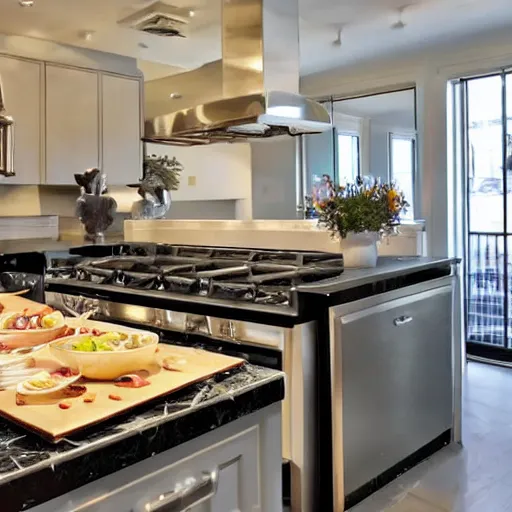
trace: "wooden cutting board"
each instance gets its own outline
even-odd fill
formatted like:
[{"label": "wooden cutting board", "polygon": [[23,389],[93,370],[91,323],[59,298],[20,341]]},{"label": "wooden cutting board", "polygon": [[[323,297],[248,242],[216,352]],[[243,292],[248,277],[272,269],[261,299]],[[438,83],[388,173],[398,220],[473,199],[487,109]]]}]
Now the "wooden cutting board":
[{"label": "wooden cutting board", "polygon": [[[63,437],[76,432],[84,428],[101,422],[151,400],[169,394],[194,383],[203,381],[217,374],[242,365],[244,360],[198,349],[161,344],[156,357],[159,364],[165,358],[173,356],[182,364],[175,365],[182,371],[169,371],[155,364],[154,368],[148,368],[150,385],[135,389],[115,386],[113,382],[97,382],[82,380],[76,384],[83,383],[87,388],[87,393],[95,393],[96,397],[94,403],[84,403],[84,395],[74,398],[65,398],[58,393],[44,399],[31,397],[28,401],[31,405],[16,405],[16,391],[12,389],[0,391],[0,415],[21,425],[41,435],[51,442],[57,442]],[[34,355],[38,366],[47,366],[52,362],[55,366],[56,362],[49,354],[46,348]],[[71,402],[70,409],[61,409],[58,404],[64,400]],[[111,393],[117,395],[122,399],[118,401],[108,398]]]}]

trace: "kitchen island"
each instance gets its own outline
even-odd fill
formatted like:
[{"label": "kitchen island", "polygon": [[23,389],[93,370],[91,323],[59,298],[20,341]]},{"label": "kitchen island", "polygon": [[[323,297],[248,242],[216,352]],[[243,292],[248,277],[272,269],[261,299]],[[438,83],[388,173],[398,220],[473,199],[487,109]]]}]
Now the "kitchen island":
[{"label": "kitchen island", "polygon": [[211,492],[211,510],[221,512],[234,509],[249,510],[260,505],[262,512],[279,510],[281,499],[281,423],[280,402],[284,396],[284,377],[281,372],[246,364],[240,369],[230,371],[134,410],[130,413],[66,438],[54,445],[4,420],[0,420],[0,495],[2,512],[16,512],[27,510],[37,512],[106,511],[143,511],[145,505],[172,491],[181,490],[183,497],[174,495],[168,499],[182,499],[183,508]]},{"label": "kitchen island", "polygon": [[340,255],[323,253],[127,242],[111,247],[71,249],[74,261],[61,260],[47,273],[47,302],[56,307],[71,307],[78,315],[93,308],[102,319],[157,327],[164,339],[210,347],[267,367],[285,371],[290,383],[283,405],[283,472],[288,466],[291,483],[289,493],[292,511],[345,510],[446,444],[460,441],[460,382],[462,354],[460,339],[460,300],[457,262],[451,258],[381,257],[375,269],[344,269]]}]

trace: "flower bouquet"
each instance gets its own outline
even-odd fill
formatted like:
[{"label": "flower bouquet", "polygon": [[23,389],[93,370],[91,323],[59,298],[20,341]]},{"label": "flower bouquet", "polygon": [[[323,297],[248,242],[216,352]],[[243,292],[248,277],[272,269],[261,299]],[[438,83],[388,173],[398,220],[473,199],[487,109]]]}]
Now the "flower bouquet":
[{"label": "flower bouquet", "polygon": [[400,222],[400,215],[407,210],[408,204],[402,192],[393,184],[382,184],[379,180],[359,178],[356,182],[337,187],[330,181],[329,186],[329,193],[322,198],[314,199],[314,204],[318,217],[319,225],[326,228],[335,236],[340,237],[346,267],[370,267],[376,265],[377,257],[377,242],[381,236],[393,233]]}]

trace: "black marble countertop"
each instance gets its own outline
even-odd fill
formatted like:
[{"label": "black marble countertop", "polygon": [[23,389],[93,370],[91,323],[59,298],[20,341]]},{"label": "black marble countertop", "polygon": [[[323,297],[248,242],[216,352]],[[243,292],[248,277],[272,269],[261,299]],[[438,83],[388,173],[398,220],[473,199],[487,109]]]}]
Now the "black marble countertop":
[{"label": "black marble countertop", "polygon": [[[32,239],[10,240],[0,240],[0,254],[11,254],[27,252],[67,252],[70,248],[85,245],[92,245],[83,241],[83,237],[78,236],[59,240],[47,239]],[[113,236],[107,237],[103,245],[109,245],[121,242],[123,239],[123,235]]]},{"label": "black marble countertop", "polygon": [[433,258],[408,256],[406,257],[379,257],[376,268],[346,269],[342,275],[319,284],[312,284],[300,285],[298,288],[301,292],[322,295],[329,295],[380,281],[383,281],[406,275],[444,267],[448,268],[458,261],[454,258]]},{"label": "black marble countertop", "polygon": [[5,512],[17,512],[24,511],[147,458],[170,449],[248,414],[284,399],[284,374],[278,371],[246,364],[244,367],[221,374],[205,382],[188,387],[169,397],[156,400],[131,412],[53,444],[5,420],[0,419],[0,511]]}]

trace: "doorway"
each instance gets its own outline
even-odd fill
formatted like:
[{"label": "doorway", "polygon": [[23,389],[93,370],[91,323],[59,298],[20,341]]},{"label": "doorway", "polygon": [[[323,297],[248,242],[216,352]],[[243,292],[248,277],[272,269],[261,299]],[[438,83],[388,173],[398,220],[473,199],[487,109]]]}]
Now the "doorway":
[{"label": "doorway", "polygon": [[461,146],[461,163],[464,175],[466,217],[465,230],[465,318],[467,349],[468,355],[504,361],[512,361],[512,302],[511,298],[512,292],[512,73],[503,70],[493,74],[462,79],[453,85],[459,98],[459,126]]}]

